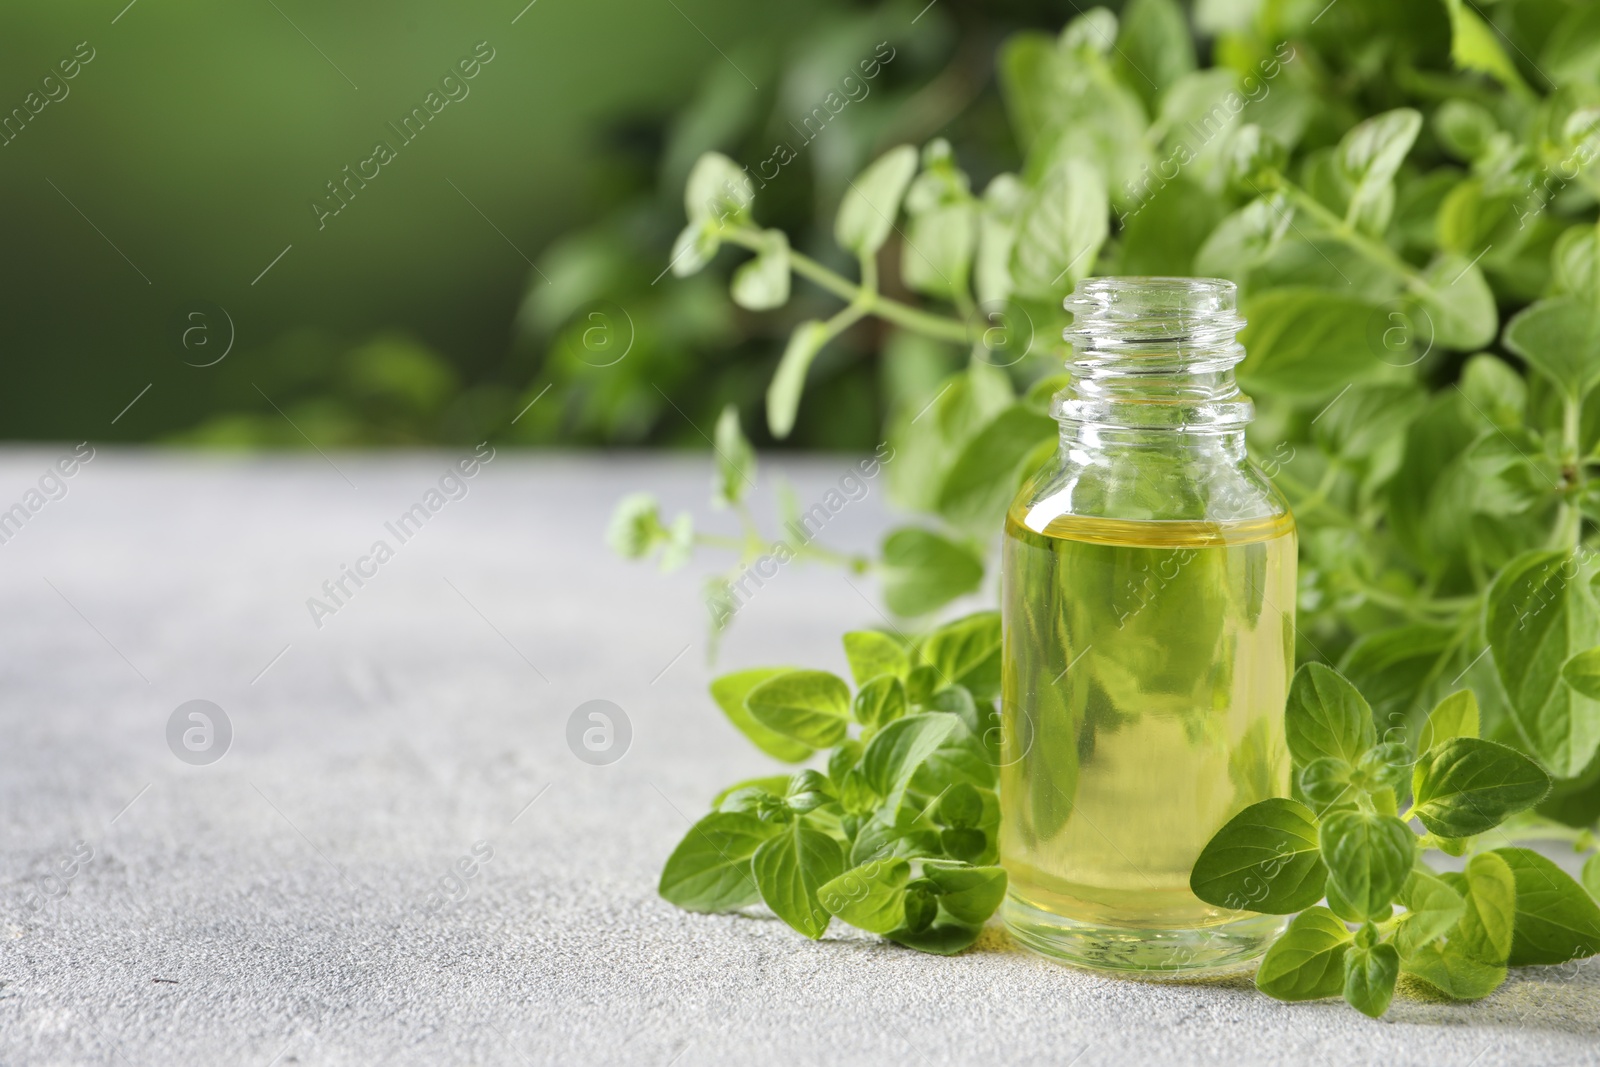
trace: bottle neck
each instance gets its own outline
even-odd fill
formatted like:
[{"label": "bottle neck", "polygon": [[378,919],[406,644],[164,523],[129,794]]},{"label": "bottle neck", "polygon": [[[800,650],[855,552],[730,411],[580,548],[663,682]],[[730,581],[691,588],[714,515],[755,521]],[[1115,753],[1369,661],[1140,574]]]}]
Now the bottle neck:
[{"label": "bottle neck", "polygon": [[1107,446],[1220,449],[1242,448],[1243,432],[1253,416],[1253,405],[1236,384],[1234,369],[1246,353],[1235,337],[1244,324],[1234,310],[1234,286],[1218,280],[1101,278],[1084,281],[1064,304],[1075,320],[1063,335],[1071,345],[1068,385],[1055,397],[1052,413],[1062,425],[1063,439]]}]

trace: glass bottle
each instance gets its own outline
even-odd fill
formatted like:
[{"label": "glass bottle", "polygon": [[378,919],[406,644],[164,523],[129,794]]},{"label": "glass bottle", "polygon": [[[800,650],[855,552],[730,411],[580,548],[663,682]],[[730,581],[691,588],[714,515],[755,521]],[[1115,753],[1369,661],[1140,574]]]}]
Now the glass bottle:
[{"label": "glass bottle", "polygon": [[1067,299],[1070,382],[1054,400],[1062,441],[1054,460],[1022,487],[1005,520],[1002,589],[1004,619],[1000,852],[1010,881],[1002,915],[1013,936],[1033,950],[1086,967],[1157,974],[1221,968],[1256,957],[1283,925],[1282,918],[1214,907],[1189,892],[1189,871],[1206,842],[1233,814],[1263,798],[1288,795],[1289,764],[1282,717],[1294,658],[1296,532],[1286,502],[1246,454],[1245,431],[1254,407],[1235,383],[1233,369],[1243,358],[1234,284],[1216,279],[1103,277],[1086,280]]}]

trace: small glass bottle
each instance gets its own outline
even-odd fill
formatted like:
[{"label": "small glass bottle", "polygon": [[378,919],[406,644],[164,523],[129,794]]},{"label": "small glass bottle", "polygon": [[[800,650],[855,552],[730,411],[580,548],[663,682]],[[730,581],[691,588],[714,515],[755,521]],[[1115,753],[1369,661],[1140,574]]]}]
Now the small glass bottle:
[{"label": "small glass bottle", "polygon": [[1068,299],[1071,381],[1054,401],[1062,442],[1053,462],[1023,485],[1005,520],[1002,588],[1004,619],[1000,852],[1010,880],[1002,917],[1018,941],[1051,957],[1094,968],[1155,974],[1222,968],[1259,956],[1284,920],[1211,906],[1190,893],[1189,871],[1206,842],[1234,814],[1258,800],[1288,794],[1289,765],[1282,718],[1293,664],[1297,539],[1284,499],[1247,456],[1244,433],[1254,407],[1236,385],[1232,368],[1244,358],[1233,283],[1218,279],[1114,278],[1086,279]]}]

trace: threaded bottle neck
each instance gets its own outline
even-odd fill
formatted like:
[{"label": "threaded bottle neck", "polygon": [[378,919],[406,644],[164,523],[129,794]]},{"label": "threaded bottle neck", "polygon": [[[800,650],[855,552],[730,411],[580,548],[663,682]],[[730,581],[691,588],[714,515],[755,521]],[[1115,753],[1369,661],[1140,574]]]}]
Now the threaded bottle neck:
[{"label": "threaded bottle neck", "polygon": [[1246,355],[1236,336],[1246,323],[1237,315],[1235,284],[1221,279],[1145,277],[1100,277],[1083,280],[1063,303],[1074,321],[1063,333],[1073,352],[1066,365],[1072,381],[1056,396],[1053,411],[1067,433],[1084,426],[1113,430],[1170,430],[1209,435],[1240,432],[1253,416],[1253,403],[1236,386],[1233,369]]}]

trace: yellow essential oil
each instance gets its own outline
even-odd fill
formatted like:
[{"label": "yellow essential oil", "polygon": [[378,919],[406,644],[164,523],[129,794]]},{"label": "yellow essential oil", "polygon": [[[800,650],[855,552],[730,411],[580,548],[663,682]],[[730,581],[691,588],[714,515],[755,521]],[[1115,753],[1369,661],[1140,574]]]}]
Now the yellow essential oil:
[{"label": "yellow essential oil", "polygon": [[1216,280],[1099,278],[1082,283],[1065,305],[1074,312],[1072,380],[1055,401],[1063,444],[1054,461],[1024,486],[1005,519],[1002,577],[1003,655],[1000,854],[1010,882],[1002,916],[1020,943],[1058,959],[1097,968],[1155,975],[1226,967],[1259,956],[1284,920],[1211,906],[1189,891],[1190,870],[1206,843],[1234,814],[1259,800],[1288,794],[1289,762],[1282,721],[1295,650],[1296,533],[1283,500],[1247,458],[1243,431],[1254,409],[1233,383],[1232,366],[1241,359],[1231,283]]}]

